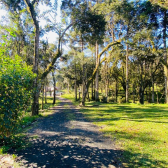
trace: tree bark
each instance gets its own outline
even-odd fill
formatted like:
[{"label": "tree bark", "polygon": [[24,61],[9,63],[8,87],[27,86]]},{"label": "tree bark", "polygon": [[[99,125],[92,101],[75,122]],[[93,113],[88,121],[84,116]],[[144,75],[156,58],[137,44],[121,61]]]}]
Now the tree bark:
[{"label": "tree bark", "polygon": [[158,87],[156,83],[156,87],[157,97],[157,105],[159,102],[159,98],[158,91]]},{"label": "tree bark", "polygon": [[77,101],[77,84],[75,79],[75,101]]},{"label": "tree bark", "polygon": [[[167,18],[166,10],[164,11],[163,26],[163,40],[164,54],[164,60],[167,65],[168,62],[167,56],[166,43],[166,36],[167,36],[166,32]],[[164,66],[164,71],[165,75],[164,79],[165,77],[165,102],[167,105],[168,101],[168,70],[166,66]]]},{"label": "tree bark", "polygon": [[144,104],[144,93],[143,86],[140,86],[140,92],[139,90],[140,98],[140,104]]},{"label": "tree bark", "polygon": [[42,111],[44,107],[44,84],[43,82],[42,91]]},{"label": "tree bark", "polygon": [[154,103],[154,80],[152,75],[152,103]]},{"label": "tree bark", "polygon": [[45,104],[47,104],[47,89],[46,80],[45,83]]},{"label": "tree bark", "polygon": [[149,85],[148,90],[149,90],[148,97],[148,102],[151,103],[151,87]]},{"label": "tree bark", "polygon": [[133,85],[133,103],[135,103],[135,84],[133,83],[132,87]]},{"label": "tree bark", "polygon": [[75,101],[77,101],[77,81],[76,68],[76,61],[75,63]]},{"label": "tree bark", "polygon": [[128,44],[126,44],[126,103],[130,102],[129,101],[128,96],[128,86],[129,88],[128,79]]},{"label": "tree bark", "polygon": [[[85,101],[86,97],[85,92],[86,87],[85,84],[86,82],[85,69],[86,71],[85,67],[86,69],[84,62],[84,54],[83,54],[82,67],[82,102],[81,102],[83,107],[84,105],[85,107]],[[83,53],[84,45],[83,47],[84,43],[83,45],[83,40],[82,38],[81,47],[82,51],[81,49],[82,53]]]},{"label": "tree bark", "polygon": [[115,92],[116,100],[116,104],[118,101],[118,83],[117,78],[115,84],[116,84],[115,87]]},{"label": "tree bark", "polygon": [[54,72],[52,70],[53,82],[54,91],[53,98],[53,104],[57,103],[56,102],[56,78],[55,80]]},{"label": "tree bark", "polygon": [[89,89],[88,87],[88,91],[87,98],[89,102],[90,102]]},{"label": "tree bark", "polygon": [[79,102],[80,100],[80,89],[79,91]]},{"label": "tree bark", "polygon": [[94,83],[93,85],[94,80],[92,80],[91,87],[92,97],[91,97],[93,101],[94,99],[94,85],[93,87]]},{"label": "tree bark", "polygon": [[86,87],[83,93],[82,98],[82,103],[81,101],[82,106],[86,106],[85,105],[86,96],[88,92],[88,87]]},{"label": "tree bark", "polygon": [[39,95],[38,78],[38,69],[39,53],[39,22],[38,22],[36,14],[34,5],[36,1],[37,0],[32,1],[32,3],[30,3],[30,0],[24,0],[27,6],[27,9],[30,14],[33,21],[33,23],[35,27],[35,34],[34,51],[34,56],[33,71],[36,75],[36,79],[35,77],[33,84],[34,91],[33,96],[32,111],[32,115],[38,115],[39,113]]},{"label": "tree bark", "polygon": [[141,63],[141,77],[140,81],[141,79],[140,83],[140,87],[139,91],[140,101],[139,99],[140,103],[140,104],[144,104],[144,88],[143,75],[143,63]]},{"label": "tree bark", "polygon": [[40,23],[36,22],[35,27],[35,39],[34,50],[34,54],[35,58],[34,61],[33,72],[37,75],[34,81],[34,82],[33,86],[35,90],[34,93],[33,97],[32,112],[33,117],[34,115],[38,115],[39,113],[39,95],[38,80],[38,68],[39,52],[39,24]]},{"label": "tree bark", "polygon": [[106,103],[108,99],[108,64],[106,59],[105,64],[105,71],[106,69],[105,73],[106,77],[105,78],[105,93],[106,101],[105,99]]},{"label": "tree bark", "polygon": [[[95,100],[98,101],[99,101],[99,70],[96,71],[95,85]],[[98,52],[98,45],[96,41],[96,67],[99,63]]]}]

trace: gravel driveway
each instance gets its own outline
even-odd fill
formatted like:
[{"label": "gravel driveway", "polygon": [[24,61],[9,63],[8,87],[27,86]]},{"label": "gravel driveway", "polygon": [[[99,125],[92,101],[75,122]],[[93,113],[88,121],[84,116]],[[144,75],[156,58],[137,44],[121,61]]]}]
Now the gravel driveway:
[{"label": "gravel driveway", "polygon": [[[122,166],[120,162],[121,152],[115,148],[114,143],[108,138],[103,136],[103,133],[99,132],[99,128],[90,122],[86,121],[83,117],[79,110],[74,107],[70,101],[62,98],[60,98],[61,102],[59,106],[53,107],[54,113],[50,116],[39,119],[37,123],[28,132],[26,136],[35,138],[31,139],[32,146],[14,153],[18,156],[17,162],[18,160],[24,168],[26,167],[31,168],[37,167],[44,168],[101,168],[115,168],[121,168]],[[68,119],[73,116],[73,121]]]}]

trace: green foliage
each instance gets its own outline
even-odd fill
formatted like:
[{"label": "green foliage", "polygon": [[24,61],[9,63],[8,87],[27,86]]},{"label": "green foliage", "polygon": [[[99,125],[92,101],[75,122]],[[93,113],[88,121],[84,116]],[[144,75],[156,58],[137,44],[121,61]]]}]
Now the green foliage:
[{"label": "green foliage", "polygon": [[10,149],[18,149],[16,150],[22,149],[28,147],[30,143],[28,142],[28,138],[24,135],[19,135],[15,136],[12,136],[5,139],[0,142],[0,147],[1,145],[0,150],[0,154],[3,154],[8,153],[6,152]]},{"label": "green foliage", "polygon": [[20,127],[21,125],[22,127],[23,128],[30,125],[32,123],[38,119],[36,118],[38,118],[42,115],[31,116],[33,115],[27,115],[23,117],[20,123]]},{"label": "green foliage", "polygon": [[1,132],[0,138],[8,137],[9,135],[15,131],[19,120],[21,115],[21,111],[26,108],[27,105],[31,96],[32,84],[34,77],[35,77],[31,70],[22,60],[19,56],[15,56],[15,57],[16,58],[12,59],[8,56],[1,55],[0,62],[0,83],[1,87],[0,88],[0,134]]},{"label": "green foliage", "polygon": [[105,34],[105,30],[106,22],[103,14],[98,14],[95,10],[91,10],[87,5],[87,4],[84,3],[79,6],[79,8],[74,8],[72,14],[72,19],[74,22],[74,26],[77,30],[78,31],[82,33],[83,38],[90,42],[90,43],[95,44],[96,41],[102,38]]}]

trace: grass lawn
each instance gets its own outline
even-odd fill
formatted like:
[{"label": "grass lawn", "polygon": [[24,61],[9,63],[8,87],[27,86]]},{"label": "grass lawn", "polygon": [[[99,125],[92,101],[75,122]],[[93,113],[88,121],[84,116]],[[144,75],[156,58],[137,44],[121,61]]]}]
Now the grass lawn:
[{"label": "grass lawn", "polygon": [[81,110],[87,119],[93,122],[101,128],[101,131],[105,133],[105,135],[111,136],[112,139],[115,140],[116,144],[119,148],[123,150],[123,162],[125,167],[134,168],[146,167],[150,167],[164,168],[168,167],[168,105],[161,104],[149,105],[151,104],[146,105],[128,104],[105,104],[97,103],[100,107],[93,106],[94,102],[87,103],[85,107],[81,109]]},{"label": "grass lawn", "polygon": [[62,95],[60,96],[63,98],[71,100],[74,105],[79,105],[79,101],[75,101],[75,94],[73,93],[67,93],[67,91],[64,91],[66,92]]}]

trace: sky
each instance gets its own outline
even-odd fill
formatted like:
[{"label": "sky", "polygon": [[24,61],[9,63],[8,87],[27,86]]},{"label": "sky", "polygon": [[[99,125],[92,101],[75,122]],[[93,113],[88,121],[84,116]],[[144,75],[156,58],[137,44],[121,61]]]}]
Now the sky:
[{"label": "sky", "polygon": [[[54,32],[50,32],[46,34],[45,34],[43,38],[46,39],[48,39],[48,42],[51,43],[55,43],[57,40],[58,35]],[[61,13],[60,12],[61,0],[58,0],[57,17],[56,15],[57,24],[58,23],[62,22],[61,21]],[[40,19],[40,25],[43,29],[46,24],[46,21],[44,19]],[[39,8],[41,12],[41,13],[47,9],[47,7],[41,4],[40,3]],[[54,0],[51,0],[52,3],[54,3]],[[51,14],[53,18],[55,16]],[[49,17],[49,14],[48,15]]]},{"label": "sky", "polygon": [[[44,39],[48,39],[49,43],[55,43],[56,40],[58,36],[56,33],[52,32],[48,33],[42,38]],[[0,21],[3,23],[5,23],[4,16],[6,17],[8,14],[8,12],[6,10],[2,9],[2,5],[0,2]],[[60,10],[61,0],[58,0],[58,7],[57,12],[58,10],[56,19],[59,23],[61,21],[61,17]],[[43,29],[46,24],[46,21],[44,19],[40,19],[40,25]],[[40,4],[39,7],[40,11],[42,11],[42,12],[46,10],[48,8],[45,6]],[[51,1],[54,2],[54,0]]]},{"label": "sky", "polygon": [[8,14],[7,13],[3,8],[2,10],[2,4],[0,2],[0,22],[3,18],[2,17]]}]

